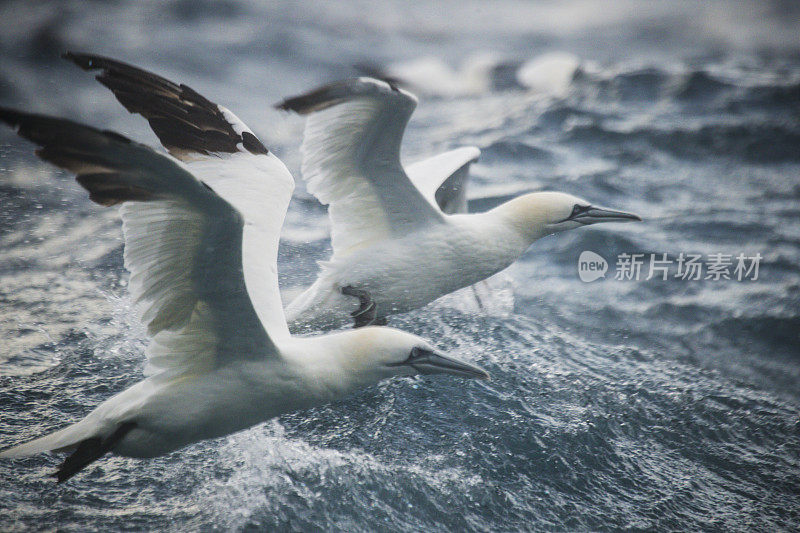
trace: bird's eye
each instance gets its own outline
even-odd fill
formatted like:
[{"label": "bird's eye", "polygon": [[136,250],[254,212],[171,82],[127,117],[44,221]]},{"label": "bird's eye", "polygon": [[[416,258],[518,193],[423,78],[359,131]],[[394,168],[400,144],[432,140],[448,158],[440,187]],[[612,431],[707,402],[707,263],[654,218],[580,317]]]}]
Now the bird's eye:
[{"label": "bird's eye", "polygon": [[406,365],[411,363],[415,359],[419,357],[421,353],[425,349],[417,347],[413,347],[406,360],[398,363],[388,363],[387,367],[388,366],[392,367]]},{"label": "bird's eye", "polygon": [[584,212],[588,211],[591,207],[591,205],[585,205],[575,204],[570,215],[567,219],[572,219]]},{"label": "bird's eye", "polygon": [[413,347],[406,362],[410,362],[423,356],[427,353],[432,353],[428,349],[421,347]]}]

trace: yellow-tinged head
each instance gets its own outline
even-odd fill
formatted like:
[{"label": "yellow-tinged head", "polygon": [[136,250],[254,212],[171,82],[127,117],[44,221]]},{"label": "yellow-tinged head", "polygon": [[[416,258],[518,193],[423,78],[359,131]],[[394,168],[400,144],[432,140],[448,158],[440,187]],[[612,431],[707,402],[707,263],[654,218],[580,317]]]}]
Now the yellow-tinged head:
[{"label": "yellow-tinged head", "polygon": [[429,342],[418,336],[392,328],[384,327],[365,327],[336,334],[329,336],[336,339],[337,349],[335,359],[332,363],[342,372],[341,377],[350,381],[352,385],[362,386],[369,385],[393,376],[409,376],[421,374],[449,374],[463,377],[485,379],[489,378],[489,374],[481,368],[453,357],[436,348]]},{"label": "yellow-tinged head", "polygon": [[525,236],[532,242],[546,235],[597,223],[641,221],[642,219],[636,214],[594,206],[587,201],[565,193],[548,191],[525,194],[509,201],[492,210],[499,217],[505,219],[508,224]]}]

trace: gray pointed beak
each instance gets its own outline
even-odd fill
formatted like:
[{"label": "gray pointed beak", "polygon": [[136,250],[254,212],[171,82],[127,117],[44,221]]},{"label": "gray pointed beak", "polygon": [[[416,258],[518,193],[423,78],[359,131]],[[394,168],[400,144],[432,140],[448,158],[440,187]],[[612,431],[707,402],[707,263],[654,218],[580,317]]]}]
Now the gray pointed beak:
[{"label": "gray pointed beak", "polygon": [[572,220],[580,223],[586,225],[607,222],[619,222],[642,221],[642,218],[637,215],[632,213],[602,208],[594,206],[590,206],[589,208],[575,215]]},{"label": "gray pointed beak", "polygon": [[438,351],[433,351],[417,348],[413,350],[412,355],[406,363],[413,368],[420,374],[448,374],[471,378],[484,379],[490,379],[490,375],[486,371],[479,367],[465,362],[451,356]]}]

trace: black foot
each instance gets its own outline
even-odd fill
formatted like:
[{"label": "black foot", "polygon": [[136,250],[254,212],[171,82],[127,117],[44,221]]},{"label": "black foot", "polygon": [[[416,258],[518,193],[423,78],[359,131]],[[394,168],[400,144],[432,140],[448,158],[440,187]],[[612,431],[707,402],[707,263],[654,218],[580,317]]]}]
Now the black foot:
[{"label": "black foot", "polygon": [[360,305],[359,309],[350,314],[354,319],[354,328],[357,328],[372,325],[386,325],[387,322],[385,317],[378,317],[376,305],[367,291],[361,289],[357,289],[351,286],[347,286],[340,289],[341,293],[348,296],[358,297]]}]

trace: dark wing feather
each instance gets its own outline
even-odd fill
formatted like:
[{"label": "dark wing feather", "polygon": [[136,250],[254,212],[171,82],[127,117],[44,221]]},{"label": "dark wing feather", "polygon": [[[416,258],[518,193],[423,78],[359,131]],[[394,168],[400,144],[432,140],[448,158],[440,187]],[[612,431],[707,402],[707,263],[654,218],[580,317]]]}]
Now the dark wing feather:
[{"label": "dark wing feather", "polygon": [[[239,133],[222,107],[212,102],[184,84],[178,84],[147,71],[113,59],[94,55],[69,52],[62,56],[85,70],[101,70],[96,79],[112,91],[117,99],[129,112],[139,114],[146,118],[161,142],[174,156],[183,159],[192,159],[195,154],[233,153],[241,152],[240,145],[251,154],[267,154],[268,150],[251,131]],[[241,132],[243,124],[237,124]]]}]

